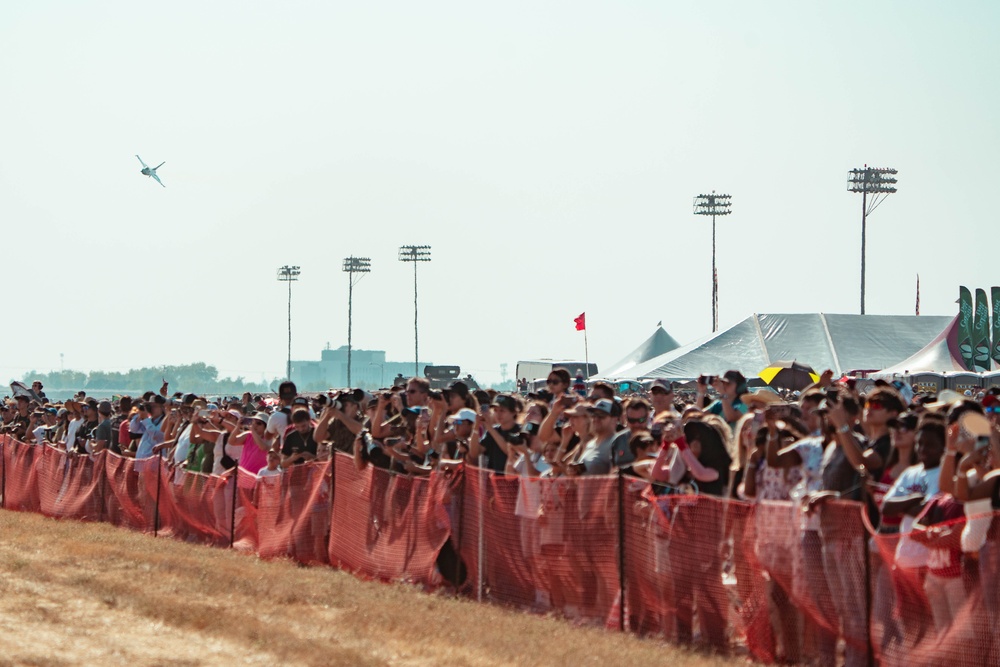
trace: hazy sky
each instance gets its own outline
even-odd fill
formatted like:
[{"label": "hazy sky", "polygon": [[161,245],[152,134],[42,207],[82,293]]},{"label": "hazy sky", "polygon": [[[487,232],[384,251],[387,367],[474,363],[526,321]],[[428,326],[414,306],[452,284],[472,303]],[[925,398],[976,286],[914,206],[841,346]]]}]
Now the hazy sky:
[{"label": "hazy sky", "polygon": [[[298,264],[303,273],[293,289],[293,358],[318,359],[321,347],[346,344],[348,288],[341,260],[351,254],[371,257],[373,271],[354,288],[354,346],[387,351],[390,360],[413,360],[413,267],[396,261],[399,244],[430,244],[434,261],[420,266],[421,359],[458,365],[487,381],[499,379],[501,363],[536,357],[583,357],[584,342],[572,319],[586,310],[591,361],[611,365],[653,332],[658,321],[683,344],[711,331],[710,222],[692,215],[692,196],[713,189],[733,195],[733,214],[719,221],[720,325],[727,326],[754,312],[859,312],[860,199],[846,191],[847,171],[865,164],[898,168],[900,189],[869,218],[868,313],[913,314],[916,274],[920,272],[923,314],[955,314],[959,285],[996,285],[993,195],[998,178],[1000,79],[997,2],[502,2],[39,2],[0,5],[0,262],[8,282],[0,378],[56,368],[109,369],[205,361],[227,376],[274,377],[283,374],[286,351],[286,286],[274,278],[280,264]],[[141,175],[135,153],[157,165],[166,188]]]}]

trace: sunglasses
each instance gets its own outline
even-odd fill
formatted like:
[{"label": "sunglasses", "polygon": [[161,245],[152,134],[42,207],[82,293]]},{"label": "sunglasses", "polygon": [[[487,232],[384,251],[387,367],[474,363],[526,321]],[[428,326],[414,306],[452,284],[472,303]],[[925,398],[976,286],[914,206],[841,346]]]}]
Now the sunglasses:
[{"label": "sunglasses", "polygon": [[627,422],[631,424],[636,424],[645,423],[648,419],[644,417],[641,418],[627,417]]},{"label": "sunglasses", "polygon": [[869,410],[878,410],[886,408],[883,403],[874,399],[873,401],[869,401],[866,405]]},{"label": "sunglasses", "polygon": [[988,414],[995,414],[1000,413],[1000,406],[992,406],[984,408],[984,412]]},{"label": "sunglasses", "polygon": [[419,393],[418,390],[414,389],[406,389],[405,392],[407,394],[412,394]]},{"label": "sunglasses", "polygon": [[558,384],[562,384],[562,381],[558,378],[549,378],[545,381],[547,385]]}]

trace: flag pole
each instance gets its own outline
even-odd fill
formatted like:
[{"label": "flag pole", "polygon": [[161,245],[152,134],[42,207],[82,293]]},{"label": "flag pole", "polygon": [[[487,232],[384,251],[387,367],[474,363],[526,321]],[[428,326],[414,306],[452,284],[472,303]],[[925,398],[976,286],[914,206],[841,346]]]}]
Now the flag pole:
[{"label": "flag pole", "polygon": [[588,380],[589,378],[589,353],[587,337],[587,331],[584,327],[585,349],[585,360],[586,368],[585,375]]}]

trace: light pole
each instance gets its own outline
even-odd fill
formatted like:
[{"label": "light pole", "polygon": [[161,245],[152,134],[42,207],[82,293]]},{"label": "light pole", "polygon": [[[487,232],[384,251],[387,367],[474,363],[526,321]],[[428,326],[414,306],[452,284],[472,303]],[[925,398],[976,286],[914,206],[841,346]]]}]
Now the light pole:
[{"label": "light pole", "polygon": [[718,331],[718,285],[716,263],[716,216],[729,215],[731,211],[731,196],[724,194],[716,194],[714,189],[711,194],[700,194],[694,198],[694,215],[712,216],[712,332]]},{"label": "light pole", "polygon": [[300,273],[300,266],[290,266],[286,265],[281,267],[277,270],[277,280],[287,282],[288,286],[288,352],[286,368],[286,379],[290,381],[291,363],[291,283],[298,280]]},{"label": "light pole", "polygon": [[[370,272],[370,258],[364,257],[357,257],[351,256],[343,260],[343,271],[349,273],[349,298],[348,329],[348,352],[347,375],[347,386],[351,387],[352,327],[352,307],[353,287],[365,274]],[[362,274],[355,280],[354,274]]]},{"label": "light pole", "polygon": [[[866,219],[874,210],[888,195],[897,191],[895,186],[897,170],[890,168],[870,168],[866,165],[861,169],[854,169],[849,172],[848,185],[848,191],[863,194],[862,203],[861,267],[861,298],[860,313],[865,315],[865,292],[866,284],[865,280],[866,260]],[[870,192],[873,196],[869,204],[867,196]]]},{"label": "light pole", "polygon": [[407,262],[412,262],[414,267],[414,332],[415,354],[415,371],[414,376],[419,377],[418,327],[417,288],[417,262],[431,262],[430,251],[431,249],[429,245],[407,245],[399,247],[398,261]]},{"label": "light pole", "polygon": [[381,370],[380,377],[380,383],[379,388],[383,388],[385,386],[384,379],[384,364],[376,362],[369,362],[369,366],[374,365],[379,366]]}]

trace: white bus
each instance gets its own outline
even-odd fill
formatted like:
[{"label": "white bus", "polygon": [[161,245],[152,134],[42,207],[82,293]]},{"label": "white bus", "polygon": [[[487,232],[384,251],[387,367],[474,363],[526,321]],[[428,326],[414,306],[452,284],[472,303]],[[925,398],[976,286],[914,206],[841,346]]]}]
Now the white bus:
[{"label": "white bus", "polygon": [[527,380],[530,386],[536,380],[540,379],[544,382],[553,368],[558,367],[566,368],[569,372],[571,380],[581,371],[585,379],[598,374],[598,368],[596,364],[577,360],[563,360],[541,359],[539,360],[523,360],[517,362],[516,373],[516,379],[519,383],[523,379]]}]

